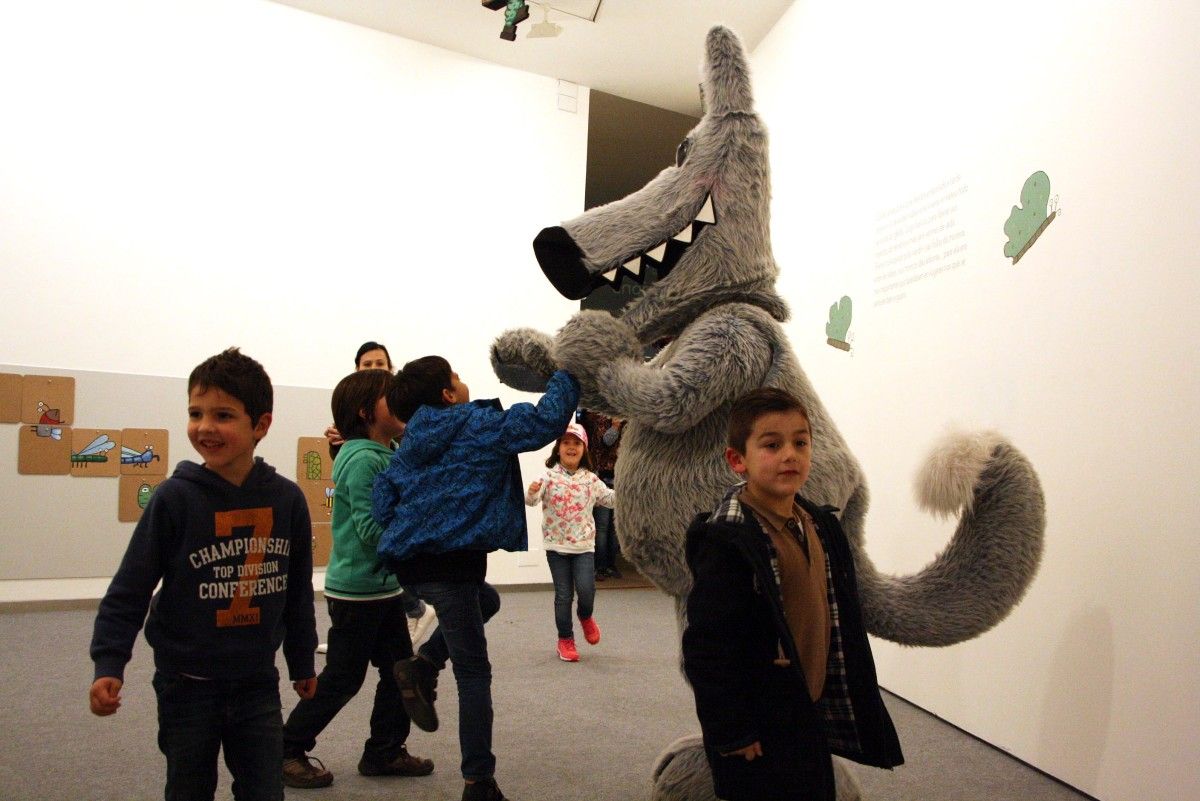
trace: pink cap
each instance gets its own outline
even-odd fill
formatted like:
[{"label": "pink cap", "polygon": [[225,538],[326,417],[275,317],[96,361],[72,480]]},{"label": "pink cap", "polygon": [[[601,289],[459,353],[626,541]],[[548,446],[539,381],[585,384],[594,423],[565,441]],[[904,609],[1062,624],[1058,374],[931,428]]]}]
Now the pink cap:
[{"label": "pink cap", "polygon": [[567,427],[563,436],[569,435],[573,435],[580,439],[586,448],[588,445],[588,437],[586,432],[582,426],[578,423],[572,421]]}]

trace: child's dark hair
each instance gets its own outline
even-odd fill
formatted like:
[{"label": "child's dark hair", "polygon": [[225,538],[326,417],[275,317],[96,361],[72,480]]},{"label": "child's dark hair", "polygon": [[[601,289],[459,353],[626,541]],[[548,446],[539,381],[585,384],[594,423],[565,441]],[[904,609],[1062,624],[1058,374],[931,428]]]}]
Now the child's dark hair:
[{"label": "child's dark hair", "polygon": [[343,378],[334,389],[331,406],[335,426],[345,441],[370,438],[369,428],[375,421],[375,411],[378,400],[386,394],[392,382],[392,374],[386,369],[369,369],[354,372]]},{"label": "child's dark hair", "polygon": [[190,374],[187,387],[189,396],[197,386],[203,392],[215,387],[242,402],[253,426],[256,425],[263,414],[271,412],[273,408],[273,388],[269,377],[261,364],[243,353],[236,347],[232,347],[203,361]]},{"label": "child's dark hair", "polygon": [[397,418],[406,423],[421,405],[444,407],[448,405],[442,395],[443,389],[452,389],[451,380],[452,371],[449,362],[441,356],[431,355],[408,362],[396,375],[387,391],[387,402],[390,410]]},{"label": "child's dark hair", "polygon": [[733,403],[730,413],[728,428],[728,446],[744,455],[746,451],[746,443],[756,420],[767,413],[797,411],[812,425],[807,410],[798,398],[785,390],[773,387],[763,387],[742,396]]},{"label": "child's dark hair", "polygon": [[[559,447],[562,441],[568,434],[563,433],[555,443],[550,456],[546,459],[545,464],[548,467],[552,467],[560,462],[559,453]],[[584,443],[584,449],[579,465],[593,472],[595,471],[594,464],[590,455],[590,449]],[[569,436],[575,436],[573,433]]]},{"label": "child's dark hair", "polygon": [[391,370],[393,366],[388,349],[383,345],[377,342],[371,341],[367,341],[360,346],[356,354],[354,364],[355,370],[359,369],[361,360],[364,354],[374,350],[382,350],[385,354],[387,361],[388,369]]}]

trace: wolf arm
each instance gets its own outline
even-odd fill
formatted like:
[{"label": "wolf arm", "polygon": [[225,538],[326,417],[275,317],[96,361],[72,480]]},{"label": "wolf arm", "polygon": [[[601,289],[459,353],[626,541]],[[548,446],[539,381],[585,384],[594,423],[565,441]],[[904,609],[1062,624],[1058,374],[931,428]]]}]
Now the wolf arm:
[{"label": "wolf arm", "polygon": [[718,408],[761,384],[771,368],[772,347],[762,328],[732,305],[707,313],[687,327],[660,360],[648,365],[642,360],[631,330],[621,321],[601,312],[581,312],[565,325],[554,342],[554,359],[579,378],[583,391],[583,405],[617,418],[631,419],[666,434],[687,431]]}]

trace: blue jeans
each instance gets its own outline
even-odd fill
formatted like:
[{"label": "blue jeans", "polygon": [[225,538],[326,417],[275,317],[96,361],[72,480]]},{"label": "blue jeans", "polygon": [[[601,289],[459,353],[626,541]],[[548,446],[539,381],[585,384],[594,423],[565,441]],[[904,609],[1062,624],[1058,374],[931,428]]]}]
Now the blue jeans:
[{"label": "blue jeans", "polygon": [[573,622],[571,618],[571,607],[574,596],[578,596],[577,615],[580,621],[592,617],[595,594],[595,583],[594,554],[590,552],[574,554],[565,554],[547,550],[546,555],[554,585],[554,599],[555,621],[559,639],[574,639]]},{"label": "blue jeans", "polygon": [[614,521],[613,508],[597,505],[593,506],[593,516],[596,529],[595,542],[595,570],[605,570],[615,567],[615,561],[617,550],[617,542]]},{"label": "blue jeans", "polygon": [[325,667],[318,677],[317,693],[310,699],[301,699],[289,716],[284,728],[284,752],[287,757],[301,756],[315,747],[318,736],[349,701],[357,694],[364,683],[369,665],[375,665],[379,674],[370,721],[370,736],[364,746],[363,757],[377,763],[388,763],[398,755],[409,734],[411,723],[403,705],[393,674],[394,662],[412,657],[412,647],[407,628],[402,595],[382,600],[350,601],[327,597],[331,625],[328,635],[328,650]]},{"label": "blue jeans", "polygon": [[496,761],[491,749],[492,741],[493,711],[491,692],[491,669],[483,625],[500,609],[500,598],[495,588],[485,582],[424,582],[407,585],[418,597],[434,607],[438,620],[438,628],[427,643],[419,649],[419,654],[441,670],[448,660],[452,662],[459,698],[459,732],[462,776],[469,780],[482,780],[494,777]]},{"label": "blue jeans", "polygon": [[200,680],[157,671],[152,681],[158,700],[159,746],[167,761],[166,801],[212,801],[217,783],[217,758],[223,748],[225,762],[233,778],[232,791],[237,801],[281,801],[284,797],[281,772],[282,752],[282,721],[278,671],[271,672],[248,680]]}]

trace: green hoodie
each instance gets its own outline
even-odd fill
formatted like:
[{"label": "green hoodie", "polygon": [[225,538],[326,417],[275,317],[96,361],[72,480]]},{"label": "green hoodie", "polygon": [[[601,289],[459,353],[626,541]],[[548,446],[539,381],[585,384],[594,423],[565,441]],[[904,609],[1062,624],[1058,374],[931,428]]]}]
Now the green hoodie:
[{"label": "green hoodie", "polygon": [[377,546],[383,530],[372,516],[372,489],[375,476],[388,465],[393,452],[388,448],[368,439],[354,439],[345,443],[337,454],[332,474],[335,485],[332,518],[332,549],[325,580],[325,596],[346,600],[376,600],[395,596],[401,591],[395,576],[384,571],[377,555]]}]

